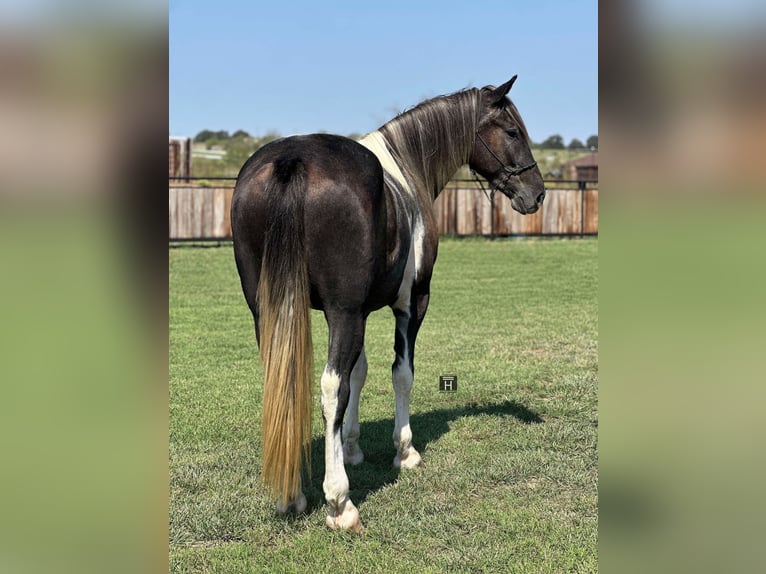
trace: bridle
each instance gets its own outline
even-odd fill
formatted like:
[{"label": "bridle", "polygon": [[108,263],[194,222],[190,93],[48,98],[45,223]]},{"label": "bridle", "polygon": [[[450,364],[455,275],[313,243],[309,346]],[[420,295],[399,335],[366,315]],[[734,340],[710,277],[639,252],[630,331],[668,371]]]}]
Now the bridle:
[{"label": "bridle", "polygon": [[484,194],[492,203],[496,191],[505,189],[510,177],[517,176],[537,165],[536,161],[526,165],[514,168],[506,165],[492,150],[481,136],[477,129],[476,137],[490,154],[501,166],[503,175],[501,180],[495,179],[495,182],[489,182],[491,193],[489,196],[475,170],[471,169],[472,174],[479,183]]}]

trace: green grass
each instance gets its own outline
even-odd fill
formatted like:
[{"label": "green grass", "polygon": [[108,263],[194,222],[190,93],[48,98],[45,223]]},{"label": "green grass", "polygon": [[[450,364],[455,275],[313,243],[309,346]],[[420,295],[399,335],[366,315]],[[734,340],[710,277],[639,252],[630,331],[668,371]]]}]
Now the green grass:
[{"label": "green grass", "polygon": [[[424,457],[425,467],[401,473],[392,467],[393,395],[390,366],[393,359],[393,315],[385,308],[368,319],[366,343],[369,372],[360,407],[362,465],[348,468],[352,500],[357,504],[367,531],[362,535],[329,531],[324,525],[321,417],[315,414],[311,482],[305,489],[310,509],[301,517],[280,518],[259,483],[259,430],[262,375],[250,315],[242,296],[230,246],[172,248],[170,254],[170,563],[173,572],[597,572],[597,240],[443,240],[434,274],[430,309],[418,338],[411,422],[415,445]],[[313,312],[316,390],[327,352],[327,329],[321,313]],[[438,393],[439,374],[458,374],[459,390],[455,393]]]}]

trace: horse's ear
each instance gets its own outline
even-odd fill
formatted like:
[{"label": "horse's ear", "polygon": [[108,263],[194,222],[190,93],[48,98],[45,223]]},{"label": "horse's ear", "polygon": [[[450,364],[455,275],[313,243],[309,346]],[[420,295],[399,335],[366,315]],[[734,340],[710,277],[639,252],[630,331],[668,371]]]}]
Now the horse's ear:
[{"label": "horse's ear", "polygon": [[509,92],[517,78],[517,75],[514,75],[509,81],[496,88],[493,92],[493,100],[495,104],[501,103]]}]

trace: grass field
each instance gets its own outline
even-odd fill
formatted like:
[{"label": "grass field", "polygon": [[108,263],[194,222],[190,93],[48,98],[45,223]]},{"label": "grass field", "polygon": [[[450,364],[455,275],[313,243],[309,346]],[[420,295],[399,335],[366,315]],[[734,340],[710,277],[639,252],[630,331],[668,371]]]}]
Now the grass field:
[{"label": "grass field", "polygon": [[[305,489],[309,505],[305,516],[280,518],[259,483],[259,430],[262,377],[250,315],[240,291],[231,246],[170,248],[170,563],[172,572],[597,572],[597,240],[446,240],[442,241],[432,284],[431,304],[416,346],[411,422],[414,445],[423,456],[425,467],[401,473],[392,467],[393,395],[390,366],[393,359],[393,318],[388,308],[375,313],[368,319],[366,345],[370,373],[360,401],[361,443],[366,462],[348,469],[352,499],[358,507],[367,531],[362,535],[329,531],[324,525],[321,416],[315,408],[312,481]],[[313,312],[317,407],[319,377],[326,361],[327,330],[321,313]],[[438,375],[457,374],[460,388],[455,393],[438,392]]]}]

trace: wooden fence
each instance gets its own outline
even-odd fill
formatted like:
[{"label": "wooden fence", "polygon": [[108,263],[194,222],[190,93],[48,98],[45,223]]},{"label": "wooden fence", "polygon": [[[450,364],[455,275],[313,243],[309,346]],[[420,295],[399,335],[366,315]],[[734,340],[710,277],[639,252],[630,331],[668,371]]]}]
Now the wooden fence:
[{"label": "wooden fence", "polygon": [[[598,233],[598,190],[581,185],[574,189],[558,189],[549,187],[555,182],[548,182],[546,197],[541,210],[531,215],[522,215],[513,210],[510,201],[500,193],[495,194],[493,206],[479,189],[466,185],[450,185],[440,195],[434,205],[440,234],[461,236],[474,235],[496,236],[537,235],[593,235]],[[207,187],[172,185],[169,189],[169,239],[173,241],[194,240],[225,240],[231,238],[230,210],[233,187]]]}]

